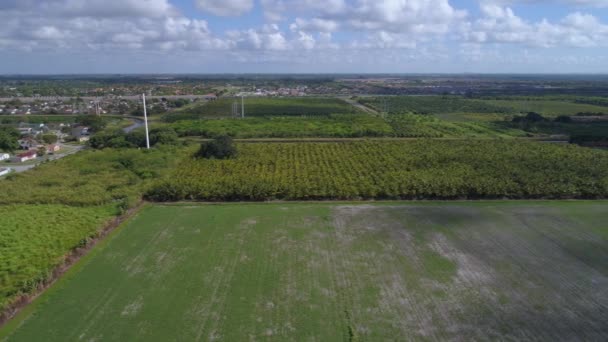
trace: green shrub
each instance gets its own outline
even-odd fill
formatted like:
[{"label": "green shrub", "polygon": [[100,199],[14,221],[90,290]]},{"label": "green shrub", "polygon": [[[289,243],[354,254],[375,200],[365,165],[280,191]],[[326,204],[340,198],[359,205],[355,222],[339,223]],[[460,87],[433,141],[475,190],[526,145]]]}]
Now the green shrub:
[{"label": "green shrub", "polygon": [[225,159],[234,157],[237,155],[237,151],[232,139],[230,136],[224,135],[225,136],[220,136],[208,142],[203,142],[200,147],[195,156],[199,158],[206,158]]}]

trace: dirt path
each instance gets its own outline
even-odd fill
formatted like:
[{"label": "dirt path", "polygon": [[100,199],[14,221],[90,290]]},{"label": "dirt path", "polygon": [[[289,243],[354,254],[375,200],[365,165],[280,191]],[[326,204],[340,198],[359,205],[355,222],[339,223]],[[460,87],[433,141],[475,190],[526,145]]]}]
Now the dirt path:
[{"label": "dirt path", "polygon": [[355,100],[354,100],[349,97],[341,97],[339,98],[348,103],[354,107],[363,111],[369,114],[376,115],[380,115],[380,113],[374,109],[370,107],[364,105]]}]

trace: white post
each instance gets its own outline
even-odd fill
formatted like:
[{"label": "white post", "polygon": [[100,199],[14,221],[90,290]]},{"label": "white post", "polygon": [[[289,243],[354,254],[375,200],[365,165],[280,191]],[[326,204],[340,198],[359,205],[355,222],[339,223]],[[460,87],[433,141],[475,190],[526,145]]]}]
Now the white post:
[{"label": "white post", "polygon": [[150,149],[149,133],[148,128],[147,112],[146,105],[145,94],[146,93],[142,94],[143,103],[144,121],[145,129],[146,141],[146,145],[147,149]]}]

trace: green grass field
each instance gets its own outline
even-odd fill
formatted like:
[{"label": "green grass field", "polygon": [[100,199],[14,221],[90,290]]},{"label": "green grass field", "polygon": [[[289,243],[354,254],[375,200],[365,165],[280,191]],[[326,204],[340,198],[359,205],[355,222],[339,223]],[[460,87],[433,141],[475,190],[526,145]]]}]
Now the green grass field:
[{"label": "green grass field", "polygon": [[148,206],[81,265],[36,302],[28,312],[0,330],[6,341],[232,341],[255,340],[297,341],[419,340],[605,340],[608,336],[608,263],[608,202],[481,202],[421,203],[395,202],[380,204],[261,204]]}]

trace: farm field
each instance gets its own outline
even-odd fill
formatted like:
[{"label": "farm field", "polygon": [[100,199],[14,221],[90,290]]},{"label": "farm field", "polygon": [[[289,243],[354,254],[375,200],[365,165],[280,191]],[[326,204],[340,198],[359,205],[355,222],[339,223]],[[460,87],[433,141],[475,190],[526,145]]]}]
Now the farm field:
[{"label": "farm field", "polygon": [[345,199],[382,199],[545,198],[608,198],[608,151],[596,150],[575,146],[508,140],[417,140],[404,141],[299,142],[295,143],[237,143],[238,157],[225,160],[192,158],[192,154],[179,160],[179,166],[151,185],[146,193],[148,199],[155,201],[201,200],[205,201]]},{"label": "farm field", "polygon": [[181,136],[199,136],[209,138],[224,134],[239,138],[280,137],[328,137],[393,136],[393,130],[389,124],[379,117],[362,114],[355,115],[347,114],[331,114],[327,116],[305,117],[253,117],[242,119],[217,119],[195,120],[181,120],[169,125]]},{"label": "farm field", "polygon": [[297,203],[149,206],[123,227],[77,269],[36,302],[30,311],[0,330],[6,341],[102,341],[313,340],[525,340],[605,340],[608,336],[608,264],[608,202],[398,202],[379,204]]},{"label": "farm field", "polygon": [[560,115],[574,115],[580,112],[605,113],[608,113],[608,108],[600,106],[588,104],[564,101],[546,100],[533,100],[529,101],[519,100],[483,100],[487,103],[496,106],[513,108],[516,112],[536,112],[548,117],[554,117]]},{"label": "farm field", "polygon": [[362,97],[359,102],[380,111],[385,111],[391,114],[413,113],[426,114],[465,113],[493,113],[510,114],[514,112],[512,108],[491,104],[485,101],[476,99],[469,99],[457,96],[387,96],[383,97]]},{"label": "farm field", "polygon": [[[270,116],[326,116],[330,114],[360,114],[365,113],[340,99],[336,98],[262,98],[252,97],[245,99],[245,113],[247,117]],[[232,103],[238,101],[238,113],[240,116],[241,110],[241,103],[240,99],[230,98],[221,98],[215,101],[194,104],[164,116],[163,120],[167,122],[173,122],[181,120],[193,120],[204,118],[232,117]]]},{"label": "farm field", "polygon": [[289,138],[322,137],[345,138],[354,137],[419,137],[442,138],[506,138],[527,136],[523,130],[492,122],[450,122],[427,115],[401,114],[390,115],[386,118],[364,114],[331,114],[327,116],[307,117],[253,117],[242,119],[226,119],[180,120],[168,125],[181,136],[198,136],[206,138],[210,138],[225,134],[238,138]]},{"label": "farm field", "polygon": [[533,111],[549,117],[554,117],[560,115],[574,115],[580,112],[608,112],[607,108],[601,106],[565,100],[534,98],[529,100],[519,97],[498,100],[492,99],[470,99],[454,96],[388,96],[386,97],[376,97],[362,98],[358,101],[379,110],[386,110],[390,113],[406,113],[410,112],[432,114],[464,113],[513,114]]},{"label": "farm field", "polygon": [[476,121],[470,120],[444,120],[432,115],[396,114],[389,114],[386,120],[393,130],[393,136],[402,137],[443,138],[502,138],[525,137],[526,132],[503,122],[490,122],[486,120],[480,120]]}]

